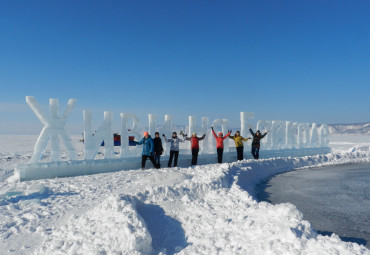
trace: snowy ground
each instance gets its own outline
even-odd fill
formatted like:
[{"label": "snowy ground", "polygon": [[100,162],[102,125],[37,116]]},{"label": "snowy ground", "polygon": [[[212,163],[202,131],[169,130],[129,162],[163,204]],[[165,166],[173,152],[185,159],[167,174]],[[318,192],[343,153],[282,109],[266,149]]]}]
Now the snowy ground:
[{"label": "snowy ground", "polygon": [[[259,161],[247,160],[231,163],[202,165],[194,168],[171,168],[123,171],[112,173],[66,178],[19,182],[13,174],[15,165],[29,162],[36,136],[0,136],[0,248],[1,254],[256,254],[370,254],[369,250],[359,244],[342,242],[335,234],[330,237],[318,235],[312,228],[309,222],[302,219],[302,215],[293,204],[272,205],[265,202],[257,202],[253,197],[255,185],[263,179],[277,173],[305,167],[330,165],[370,161],[370,136],[332,136],[333,154],[299,157],[287,157],[264,159]],[[82,151],[82,146],[75,141],[78,150]]]}]

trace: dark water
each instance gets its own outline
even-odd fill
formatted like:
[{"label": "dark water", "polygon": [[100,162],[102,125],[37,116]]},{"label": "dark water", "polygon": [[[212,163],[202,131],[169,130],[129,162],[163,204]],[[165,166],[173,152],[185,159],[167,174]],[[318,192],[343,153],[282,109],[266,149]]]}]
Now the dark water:
[{"label": "dark water", "polygon": [[356,164],[328,167],[314,168],[295,171],[277,175],[257,186],[257,199],[270,202],[274,204],[287,202],[294,203],[303,214],[305,219],[309,221],[318,233],[330,236],[333,232],[340,236],[342,240],[347,241],[356,242],[364,245],[370,248],[370,164]]}]

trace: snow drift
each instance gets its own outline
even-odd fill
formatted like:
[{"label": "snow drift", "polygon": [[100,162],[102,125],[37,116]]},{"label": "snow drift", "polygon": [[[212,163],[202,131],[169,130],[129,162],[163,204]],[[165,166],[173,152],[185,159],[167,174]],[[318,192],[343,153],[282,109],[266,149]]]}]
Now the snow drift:
[{"label": "snow drift", "polygon": [[201,165],[194,168],[186,167],[126,171],[77,177],[19,182],[14,177],[4,181],[0,193],[0,236],[3,241],[0,247],[5,254],[182,254],[370,254],[366,247],[353,243],[342,242],[337,235],[323,236],[316,233],[293,204],[272,205],[268,203],[256,201],[253,197],[255,185],[263,179],[275,174],[299,168],[370,161],[369,146],[360,146],[350,150],[322,155],[295,157],[281,157],[259,160],[247,160],[230,163]]}]

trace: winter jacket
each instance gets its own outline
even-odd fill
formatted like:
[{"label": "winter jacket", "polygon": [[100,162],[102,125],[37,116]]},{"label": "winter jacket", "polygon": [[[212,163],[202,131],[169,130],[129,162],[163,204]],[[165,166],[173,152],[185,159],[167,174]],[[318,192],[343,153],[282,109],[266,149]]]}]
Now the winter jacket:
[{"label": "winter jacket", "polygon": [[185,141],[186,140],[191,142],[191,149],[199,149],[199,141],[204,139],[205,138],[205,134],[201,137],[193,137],[193,136],[189,138],[187,137],[185,137]]},{"label": "winter jacket", "polygon": [[166,142],[170,142],[171,143],[170,150],[171,151],[179,151],[179,142],[184,142],[184,140],[177,138],[179,137],[167,139],[164,137],[164,138]]},{"label": "winter jacket", "polygon": [[150,136],[147,138],[143,137],[141,141],[139,142],[134,142],[138,145],[143,145],[142,155],[151,156],[155,155],[154,154],[154,144],[153,140]]},{"label": "winter jacket", "polygon": [[236,148],[237,147],[241,147],[245,146],[243,145],[243,141],[246,141],[250,139],[251,138],[244,138],[241,136],[229,136],[229,138],[234,140]]},{"label": "winter jacket", "polygon": [[213,134],[217,142],[216,148],[224,148],[224,144],[223,143],[224,139],[225,139],[231,134],[230,132],[225,135],[227,136],[221,137],[223,138],[217,136],[214,130],[212,129]]},{"label": "winter jacket", "polygon": [[155,155],[162,155],[163,149],[162,145],[162,141],[160,137],[156,137],[153,139],[154,145],[154,151]]},{"label": "winter jacket", "polygon": [[249,130],[253,137],[252,146],[253,147],[261,148],[260,147],[260,140],[265,137],[267,133],[265,133],[262,135],[261,136],[261,132],[259,136],[258,136],[253,132],[251,128]]}]

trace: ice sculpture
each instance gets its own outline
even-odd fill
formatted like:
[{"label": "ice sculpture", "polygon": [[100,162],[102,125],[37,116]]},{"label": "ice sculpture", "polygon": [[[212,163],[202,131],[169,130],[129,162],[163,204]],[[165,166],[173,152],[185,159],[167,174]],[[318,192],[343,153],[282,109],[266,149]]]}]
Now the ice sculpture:
[{"label": "ice sculpture", "polygon": [[59,138],[63,141],[66,148],[70,160],[76,159],[75,152],[74,148],[68,135],[66,134],[65,127],[66,122],[74,106],[76,99],[69,99],[67,106],[62,116],[59,116],[59,110],[58,99],[50,99],[50,117],[47,117],[42,111],[34,97],[30,96],[26,96],[26,101],[35,114],[44,126],[35,145],[33,154],[31,159],[31,163],[39,162],[42,156],[42,153],[45,149],[47,145],[49,138],[51,139],[51,155],[52,161],[56,161],[61,159]]},{"label": "ice sculpture", "polygon": [[156,137],[155,136],[155,132],[157,131],[156,126],[156,115],[154,114],[148,114],[149,126],[149,133],[152,138]]},{"label": "ice sculpture", "polygon": [[293,149],[318,148],[327,147],[329,142],[329,131],[327,125],[323,124],[319,126],[315,123],[301,123],[286,121],[267,121],[261,120],[258,121],[256,130],[260,130],[262,134],[263,133],[268,130],[270,131],[268,135],[263,139],[261,141],[263,148],[266,150]]},{"label": "ice sculpture", "polygon": [[[172,137],[173,127],[172,119],[172,115],[167,115],[166,113],[165,118],[165,124],[163,132],[167,138],[168,139]],[[164,145],[165,155],[169,155],[170,151],[170,143],[164,142],[162,140],[162,142],[163,147]],[[161,136],[160,136],[161,138],[163,137]]]},{"label": "ice sculpture", "polygon": [[[112,130],[113,112],[104,112],[104,120],[98,129],[92,129],[92,117],[90,111],[83,110],[84,124],[84,140],[85,156],[84,160],[76,160],[76,155],[70,139],[66,133],[65,128],[66,121],[74,106],[76,99],[70,99],[62,116],[58,112],[59,108],[57,99],[50,99],[50,117],[45,115],[34,98],[29,95],[26,99],[28,104],[44,126],[36,143],[30,164],[17,166],[16,171],[20,172],[20,179],[25,180],[71,176],[116,171],[124,169],[135,169],[140,167],[140,161],[136,159],[142,149],[129,147],[129,137],[134,136],[139,140],[143,135],[138,133],[139,118],[134,114],[121,113],[121,139],[120,158],[114,158],[113,134]],[[269,130],[269,134],[261,141],[264,152],[270,150],[270,156],[276,155],[276,151],[284,149],[301,149],[322,148],[326,151],[329,141],[329,131],[328,126],[324,124],[318,125],[314,123],[301,123],[286,121],[268,121],[260,120],[257,124],[257,128],[252,130],[263,133]],[[208,117],[202,117],[201,126],[196,126],[196,116],[189,116],[189,125],[185,130],[190,137],[194,131],[199,136],[204,134],[208,135],[200,144],[202,155],[200,159],[204,163],[214,162],[215,140],[211,134]],[[248,129],[247,120],[253,117],[253,113],[241,112],[240,116],[242,137],[250,137]],[[216,119],[211,123],[217,133],[221,131],[226,135],[229,125],[229,119]],[[165,115],[165,124],[162,131],[168,137],[172,137],[173,125],[171,115]],[[52,162],[39,162],[50,138],[51,142],[51,156]],[[149,114],[149,131],[152,137],[157,129],[156,114]],[[61,161],[60,139],[63,141],[68,153],[70,161]],[[93,160],[101,147],[104,140],[104,160]],[[184,166],[189,163],[190,155],[183,154],[180,160]],[[229,140],[225,139],[224,144],[225,155],[229,155]],[[170,143],[164,143],[168,155]],[[292,155],[291,150],[282,155]],[[228,159],[234,160],[234,155]],[[185,151],[190,154],[190,149]],[[128,124],[132,120],[132,125]]]},{"label": "ice sculpture", "polygon": [[309,137],[310,135],[310,147],[319,147],[319,137],[317,125],[316,123],[312,123],[312,126],[311,127]]},{"label": "ice sculpture", "polygon": [[202,133],[207,135],[206,136],[205,139],[202,140],[200,144],[201,145],[201,149],[200,152],[204,154],[208,153],[209,149],[209,137],[210,139],[209,132],[209,127],[208,129],[209,122],[209,118],[207,117],[202,117]]},{"label": "ice sculpture", "polygon": [[247,124],[248,119],[253,119],[254,117],[254,113],[250,112],[240,112],[241,128],[240,133],[241,131],[241,136],[246,137],[250,136],[250,133],[248,129],[248,122]]},{"label": "ice sculpture", "polygon": [[[139,122],[139,118],[134,114],[122,113],[120,114],[121,120],[121,141],[120,156],[121,158],[125,157],[129,155],[129,136],[133,136],[137,133]],[[130,128],[129,124],[129,120],[133,121],[132,122],[132,126]]]},{"label": "ice sculpture", "polygon": [[271,133],[272,145],[271,149],[282,149],[286,147],[286,122],[284,121],[274,120],[276,121],[272,121],[272,128],[273,132]]},{"label": "ice sculpture", "polygon": [[94,159],[100,147],[102,142],[104,141],[104,158],[113,158],[114,155],[113,136],[112,130],[113,114],[112,112],[104,111],[104,121],[96,131],[92,131],[91,122],[92,118],[91,116],[91,112],[87,110],[83,110],[84,122],[84,137],[85,155],[85,159]]},{"label": "ice sculpture", "polygon": [[318,130],[319,136],[319,146],[322,147],[328,147],[329,143],[329,135],[330,135],[328,126],[326,124],[322,124]]}]

